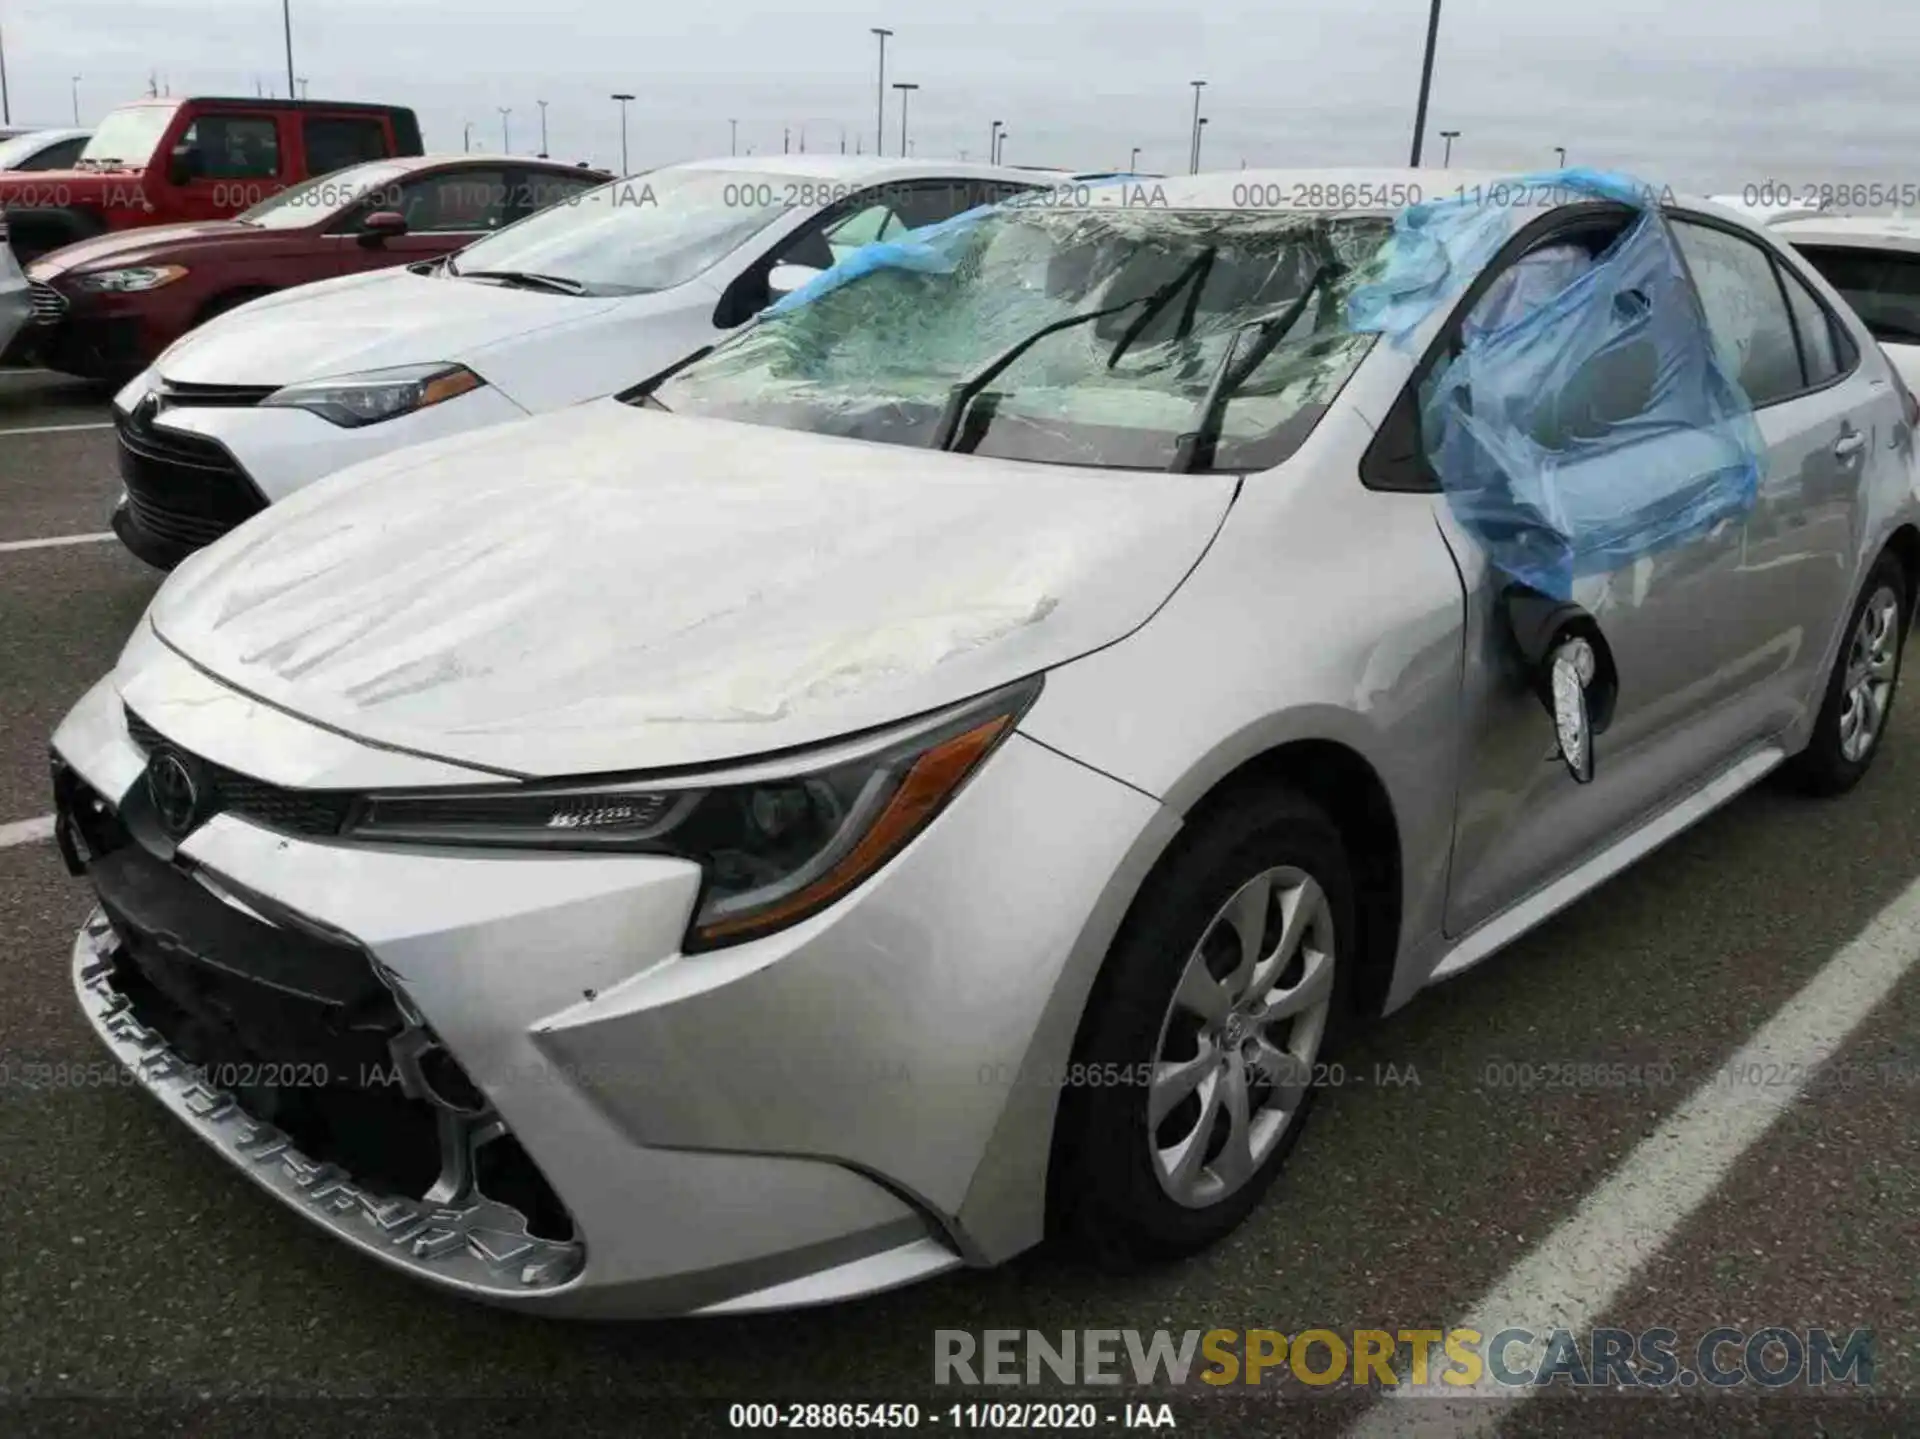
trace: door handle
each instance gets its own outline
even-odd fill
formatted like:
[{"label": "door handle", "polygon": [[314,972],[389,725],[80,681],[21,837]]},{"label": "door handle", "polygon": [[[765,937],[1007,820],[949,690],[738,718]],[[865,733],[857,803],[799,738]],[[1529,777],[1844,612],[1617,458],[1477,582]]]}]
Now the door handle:
[{"label": "door handle", "polygon": [[1867,442],[1864,433],[1857,431],[1849,431],[1842,434],[1833,447],[1833,455],[1842,460],[1851,460],[1864,450]]}]

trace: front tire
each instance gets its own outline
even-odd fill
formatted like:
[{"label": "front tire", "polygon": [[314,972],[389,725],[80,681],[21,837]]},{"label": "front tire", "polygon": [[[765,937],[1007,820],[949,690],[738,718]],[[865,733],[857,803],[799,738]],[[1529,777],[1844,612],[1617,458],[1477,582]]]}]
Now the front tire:
[{"label": "front tire", "polygon": [[1191,1255],[1231,1233],[1258,1204],[1296,1143],[1315,1094],[1316,1063],[1345,1016],[1356,934],[1352,881],[1338,833],[1320,809],[1289,789],[1267,786],[1235,796],[1196,821],[1191,837],[1149,878],[1117,939],[1084,1019],[1065,1091],[1054,1163],[1056,1211],[1066,1229],[1103,1264],[1117,1268]]},{"label": "front tire", "polygon": [[1805,793],[1828,797],[1849,791],[1866,773],[1884,738],[1897,685],[1910,612],[1907,576],[1897,557],[1883,553],[1870,572],[1850,615],[1809,744],[1785,767],[1788,781]]}]

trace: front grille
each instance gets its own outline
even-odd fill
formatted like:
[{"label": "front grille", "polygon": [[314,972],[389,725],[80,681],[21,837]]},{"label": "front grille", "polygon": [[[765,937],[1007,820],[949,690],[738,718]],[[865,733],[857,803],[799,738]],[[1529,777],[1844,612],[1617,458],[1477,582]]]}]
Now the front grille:
[{"label": "front grille", "polygon": [[344,826],[355,800],[351,792],[290,789],[251,778],[204,759],[170,742],[129,708],[124,712],[131,739],[149,757],[164,750],[181,758],[195,778],[200,796],[196,822],[225,811],[281,832],[309,836],[336,836]]},{"label": "front grille", "polygon": [[31,323],[40,326],[55,326],[65,318],[69,302],[62,293],[41,281],[29,281],[29,291],[31,310]]},{"label": "front grille", "polygon": [[138,1036],[147,1083],[173,1075],[195,1092],[186,1110],[204,1125],[239,1107],[231,1137],[248,1159],[287,1163],[308,1182],[288,1186],[304,1200],[308,1188],[336,1218],[366,1215],[422,1272],[482,1277],[524,1288],[559,1284],[578,1272],[584,1254],[570,1216],[546,1179],[457,1061],[422,1020],[403,1004],[368,954],[353,944],[244,912],[211,893],[188,872],[133,845],[92,860],[87,866],[110,928],[98,934],[84,977],[87,993],[100,1001],[108,1039]]},{"label": "front grille", "polygon": [[265,508],[265,502],[234,457],[216,441],[184,431],[163,429],[152,424],[154,406],[149,398],[131,414],[115,411],[120,470],[133,520],[143,530],[163,540],[195,548],[211,542]]},{"label": "front grille", "polygon": [[159,379],[154,390],[164,408],[181,406],[204,407],[255,407],[281,387],[270,385],[208,384]]}]

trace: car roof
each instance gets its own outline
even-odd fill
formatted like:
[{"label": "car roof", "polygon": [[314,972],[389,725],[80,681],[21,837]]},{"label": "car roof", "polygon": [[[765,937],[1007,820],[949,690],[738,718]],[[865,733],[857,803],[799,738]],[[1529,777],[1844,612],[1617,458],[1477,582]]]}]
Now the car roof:
[{"label": "car roof", "polygon": [[720,170],[756,174],[790,175],[799,178],[838,180],[863,184],[892,179],[905,180],[951,176],[1014,181],[1031,185],[1037,182],[1035,173],[1010,167],[935,158],[895,158],[832,154],[805,154],[785,153],[778,155],[732,156],[694,159],[660,167],[654,174],[683,169]]},{"label": "car roof", "polygon": [[29,138],[41,139],[49,143],[91,135],[91,129],[86,127],[45,127],[41,128],[15,129],[10,131],[0,130],[0,139]]},{"label": "car roof", "polygon": [[1872,216],[1825,215],[1778,220],[1767,227],[1791,243],[1902,251],[1920,251],[1920,220],[1899,216]]},{"label": "car roof", "polygon": [[461,164],[529,166],[586,175],[603,175],[611,173],[592,166],[583,168],[570,161],[535,156],[500,153],[463,151],[437,153],[414,156],[398,156],[361,162],[367,164],[390,164],[415,169]]}]

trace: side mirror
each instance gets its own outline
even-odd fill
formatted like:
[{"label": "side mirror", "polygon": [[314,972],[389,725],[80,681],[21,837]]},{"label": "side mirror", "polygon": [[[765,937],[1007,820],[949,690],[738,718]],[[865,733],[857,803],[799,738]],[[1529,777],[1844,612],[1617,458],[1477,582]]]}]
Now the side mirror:
[{"label": "side mirror", "polygon": [[184,146],[176,148],[171,152],[167,171],[169,182],[175,185],[185,185],[200,175],[202,169],[200,153],[197,148]]},{"label": "side mirror", "polygon": [[382,243],[388,238],[407,234],[409,226],[406,218],[399,211],[383,211],[372,212],[362,221],[360,238],[363,244],[377,245]]},{"label": "side mirror", "polygon": [[1590,783],[1595,771],[1594,740],[1609,725],[1618,693],[1618,678],[1611,651],[1592,616],[1580,606],[1516,585],[1504,592],[1501,602],[1507,625],[1534,690],[1553,721],[1556,751],[1576,783]]},{"label": "side mirror", "polygon": [[793,293],[824,272],[816,267],[797,264],[777,264],[769,271],[767,283],[770,293],[777,298]]}]

